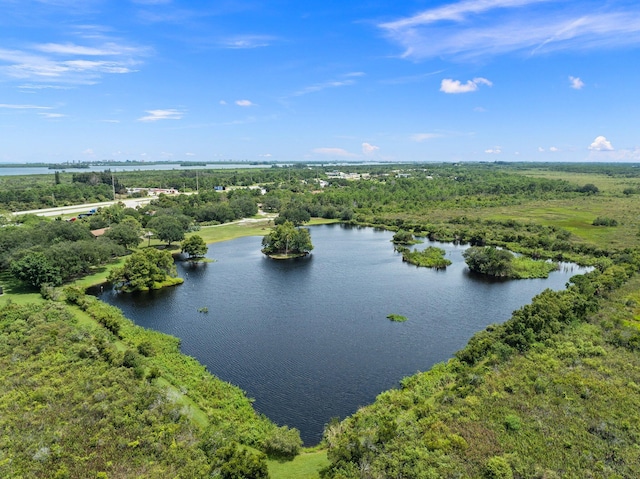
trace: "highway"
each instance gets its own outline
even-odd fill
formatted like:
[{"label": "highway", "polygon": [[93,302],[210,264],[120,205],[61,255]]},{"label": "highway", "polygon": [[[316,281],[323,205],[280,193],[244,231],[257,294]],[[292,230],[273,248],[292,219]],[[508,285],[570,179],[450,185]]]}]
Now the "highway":
[{"label": "highway", "polygon": [[78,213],[87,213],[89,210],[110,206],[116,203],[122,203],[127,207],[135,208],[138,206],[150,203],[156,197],[144,197],[146,198],[125,199],[125,200],[101,202],[97,203],[89,203],[78,205],[41,209],[16,212],[12,214],[16,216],[27,214],[33,214],[41,216],[54,216]]}]

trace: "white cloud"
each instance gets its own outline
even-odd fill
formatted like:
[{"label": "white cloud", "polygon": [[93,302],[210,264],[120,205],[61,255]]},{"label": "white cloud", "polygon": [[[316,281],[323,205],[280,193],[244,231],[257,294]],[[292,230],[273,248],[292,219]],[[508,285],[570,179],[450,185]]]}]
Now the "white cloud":
[{"label": "white cloud", "polygon": [[[105,36],[99,35],[98,44],[93,38],[93,45],[81,45],[74,43],[45,43],[27,46],[22,50],[10,50],[0,48],[0,77],[19,79],[34,82],[77,85],[82,84],[95,84],[104,74],[129,73],[137,71],[135,67],[141,63],[141,58],[149,54],[150,49],[142,47],[132,46],[112,41],[105,41]],[[20,88],[36,88],[27,84]]]},{"label": "white cloud", "polygon": [[545,152],[545,149],[542,147],[538,147],[538,152]]},{"label": "white cloud", "polygon": [[585,85],[583,81],[578,77],[569,76],[569,79],[571,88],[578,90],[582,89]]},{"label": "white cloud", "polygon": [[161,120],[180,120],[183,116],[183,112],[175,109],[167,109],[165,110],[159,109],[157,110],[146,110],[147,116],[144,116],[138,119],[138,121],[147,122],[151,122]]},{"label": "white cloud", "polygon": [[255,48],[266,47],[272,44],[276,38],[268,35],[241,35],[227,38],[220,41],[220,45],[224,48],[235,49],[251,49]]},{"label": "white cloud", "polygon": [[38,114],[45,118],[49,119],[53,119],[65,117],[66,116],[65,114],[57,113],[49,113],[41,112]]},{"label": "white cloud", "polygon": [[440,91],[450,94],[468,93],[469,92],[477,91],[481,84],[489,86],[492,86],[492,82],[482,77],[478,77],[468,81],[463,85],[460,80],[447,79],[443,79],[441,83]]},{"label": "white cloud", "polygon": [[329,156],[346,157],[354,157],[358,155],[356,155],[347,151],[347,150],[340,148],[330,148],[324,147],[326,148],[317,148],[313,150],[313,153],[323,155]]},{"label": "white cloud", "polygon": [[589,147],[589,150],[598,151],[613,151],[614,149],[610,141],[605,138],[607,137],[601,136],[597,136],[594,140]]},{"label": "white cloud", "polygon": [[0,104],[0,108],[9,109],[52,109],[52,107],[24,104]]},{"label": "white cloud", "polygon": [[82,150],[82,154],[88,156],[94,156],[95,154],[93,149],[89,148],[83,151]]},{"label": "white cloud", "polygon": [[261,154],[258,156],[266,158],[271,158],[273,155],[269,153],[265,153],[267,154]]},{"label": "white cloud", "polygon": [[219,103],[221,105],[227,105],[227,102],[224,100],[220,100]]},{"label": "white cloud", "polygon": [[485,153],[490,154],[501,154],[502,152],[502,150],[500,146],[496,146],[496,147],[488,149],[485,150]]},{"label": "white cloud", "polygon": [[98,47],[86,46],[69,43],[62,44],[56,43],[46,43],[33,46],[35,50],[47,53],[51,53],[61,55],[103,56],[110,56],[128,54],[137,54],[142,53],[144,49],[119,45],[114,42],[108,42]]},{"label": "white cloud", "polygon": [[[637,3],[629,2],[590,3],[578,9],[575,2],[559,2],[551,0],[464,0],[426,10],[415,15],[379,25],[391,41],[401,46],[404,50],[403,57],[420,59],[447,56],[464,57],[469,58],[520,51],[528,55],[560,50],[585,50],[597,48],[611,48],[640,44],[640,10]],[[544,4],[553,2],[552,13]]]},{"label": "white cloud", "polygon": [[421,142],[436,138],[442,137],[442,135],[437,133],[418,133],[411,136],[411,140],[415,141],[416,142]]},{"label": "white cloud", "polygon": [[318,92],[330,88],[334,88],[352,85],[356,82],[353,80],[337,80],[335,81],[329,81],[322,83],[317,84],[306,87],[294,93],[293,92],[293,96],[301,96],[306,94]]},{"label": "white cloud", "polygon": [[244,99],[242,100],[238,100],[234,103],[238,106],[245,107],[249,107],[254,106],[256,105],[249,100]]},{"label": "white cloud", "polygon": [[557,152],[560,150],[557,147],[553,146],[552,145],[549,149],[549,151],[553,152]]},{"label": "white cloud", "polygon": [[378,146],[375,146],[365,142],[363,143],[362,144],[362,150],[363,154],[369,156],[369,155],[373,155],[376,151],[380,149]]}]

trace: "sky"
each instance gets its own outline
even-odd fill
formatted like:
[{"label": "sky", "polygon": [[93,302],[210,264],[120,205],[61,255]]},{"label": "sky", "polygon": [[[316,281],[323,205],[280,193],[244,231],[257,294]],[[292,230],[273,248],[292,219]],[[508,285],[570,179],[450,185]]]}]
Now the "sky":
[{"label": "sky", "polygon": [[269,0],[0,0],[0,163],[117,160],[121,161],[428,162],[489,161],[640,161],[640,3],[635,0],[466,0],[459,1],[383,0]]}]

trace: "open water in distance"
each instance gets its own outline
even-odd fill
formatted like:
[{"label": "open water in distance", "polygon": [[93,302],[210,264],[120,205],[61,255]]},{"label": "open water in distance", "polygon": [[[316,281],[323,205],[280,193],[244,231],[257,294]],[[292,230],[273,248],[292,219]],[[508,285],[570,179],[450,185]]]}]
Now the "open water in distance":
[{"label": "open water in distance", "polygon": [[[106,290],[98,296],[104,301],[117,306],[137,324],[182,338],[182,351],[203,363],[213,374],[242,388],[255,400],[254,408],[279,424],[298,428],[306,445],[318,443],[326,423],[333,417],[343,418],[370,403],[381,392],[396,386],[403,377],[428,369],[434,364],[448,359],[467,342],[472,335],[490,324],[506,321],[512,313],[546,288],[562,290],[571,276],[587,271],[574,265],[565,265],[546,280],[491,281],[469,273],[461,254],[466,247],[439,243],[453,264],[442,272],[403,263],[400,255],[394,251],[390,232],[367,228],[327,225],[310,227],[314,249],[309,257],[291,261],[275,261],[261,255],[261,237],[250,237],[209,245],[208,256],[217,262],[193,266],[178,262],[178,272],[185,280],[184,285],[149,293],[124,294]],[[408,317],[405,323],[393,323],[385,317],[392,313]],[[197,312],[207,306],[209,313]],[[415,246],[421,250],[429,243]]]}]

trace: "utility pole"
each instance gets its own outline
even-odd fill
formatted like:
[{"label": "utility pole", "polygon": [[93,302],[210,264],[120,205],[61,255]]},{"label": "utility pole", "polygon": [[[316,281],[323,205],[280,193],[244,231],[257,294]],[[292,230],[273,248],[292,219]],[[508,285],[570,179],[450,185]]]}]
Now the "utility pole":
[{"label": "utility pole", "polygon": [[116,199],[115,186],[113,172],[111,172],[112,186],[113,200],[115,203]]}]

